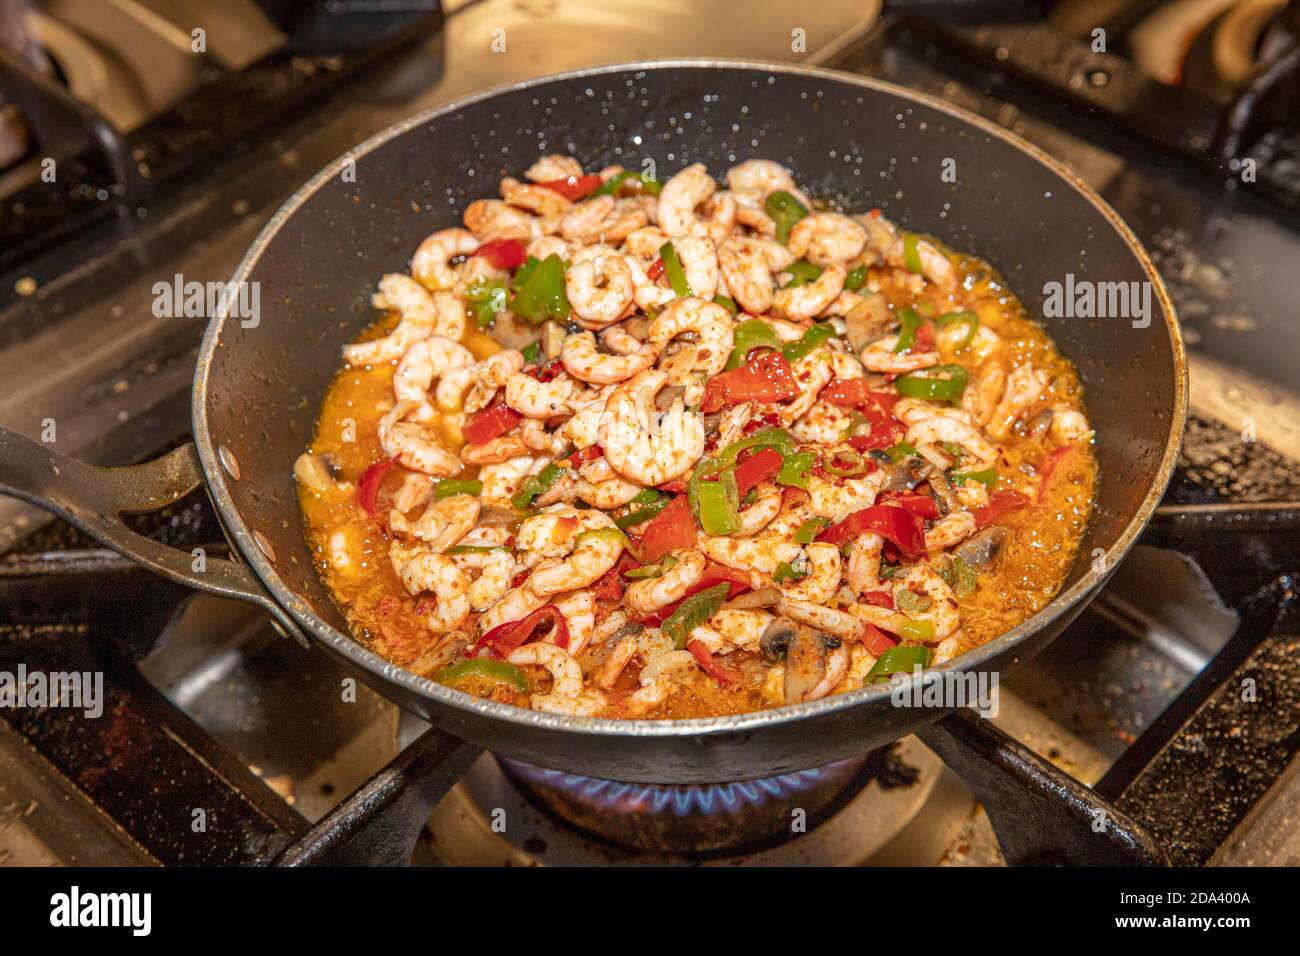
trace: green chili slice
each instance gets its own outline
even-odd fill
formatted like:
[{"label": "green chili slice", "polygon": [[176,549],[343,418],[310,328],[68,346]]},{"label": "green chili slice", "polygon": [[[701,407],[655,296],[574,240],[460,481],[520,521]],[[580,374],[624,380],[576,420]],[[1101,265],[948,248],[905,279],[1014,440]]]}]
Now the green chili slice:
[{"label": "green chili slice", "polygon": [[545,467],[539,474],[528,477],[512,497],[512,503],[517,510],[524,510],[530,507],[534,499],[548,490],[566,473],[566,469],[553,462]]},{"label": "green chili slice", "polygon": [[718,294],[713,298],[714,303],[721,306],[726,309],[733,317],[738,314],[739,309],[733,299],[728,296],[722,294]]},{"label": "green chili slice", "polygon": [[942,328],[955,323],[960,323],[966,325],[966,334],[955,344],[955,351],[963,351],[971,346],[980,325],[978,315],[970,310],[961,310],[944,314],[935,320],[937,326]]},{"label": "green chili slice", "polygon": [[436,484],[434,490],[434,500],[441,500],[454,495],[465,494],[476,496],[480,495],[483,487],[482,482],[476,479],[443,479]]},{"label": "green chili slice", "polygon": [[866,472],[869,466],[866,459],[856,451],[844,450],[837,450],[832,457],[824,462],[823,467],[826,472],[836,477],[843,477],[850,478],[859,477]]},{"label": "green chili slice", "polygon": [[540,341],[535,341],[530,343],[521,350],[523,356],[526,364],[534,365],[538,364],[541,356],[541,346]]},{"label": "green chili slice", "polygon": [[759,319],[749,319],[736,325],[733,330],[733,349],[724,370],[732,370],[745,364],[751,351],[756,348],[770,348],[776,350],[781,349],[781,344],[772,327]]},{"label": "green chili slice", "polygon": [[620,528],[607,526],[599,528],[584,530],[575,537],[575,546],[587,540],[601,540],[627,547],[629,543],[627,536]]},{"label": "green chili slice", "polygon": [[791,227],[808,214],[807,208],[788,191],[779,190],[769,194],[764,203],[764,209],[775,222],[777,239],[783,244],[787,243]]},{"label": "green chili slice", "polygon": [[909,352],[916,344],[917,331],[923,323],[923,319],[912,308],[903,308],[900,312],[900,331],[897,338],[897,342],[893,352],[899,354]]},{"label": "green chili slice", "polygon": [[919,594],[907,588],[900,588],[894,597],[897,610],[905,614],[912,615],[922,613],[933,606],[933,599],[925,595]]},{"label": "green chili slice", "polygon": [[659,252],[664,264],[664,271],[675,294],[680,297],[694,296],[694,293],[689,284],[677,253],[671,242],[666,242],[660,248]]},{"label": "green chili slice", "polygon": [[686,598],[664,622],[661,628],[662,632],[673,640],[676,649],[684,649],[691,632],[697,627],[706,622],[719,610],[729,595],[731,584],[727,582],[722,582]]},{"label": "green chili slice", "polygon": [[968,371],[961,365],[939,365],[924,371],[928,374],[916,373],[908,373],[897,378],[894,383],[896,390],[903,396],[934,401],[947,401],[955,404],[959,402],[968,380]]},{"label": "green chili slice", "polygon": [[955,557],[952,562],[953,576],[954,580],[952,586],[955,593],[960,597],[964,597],[974,593],[978,586],[978,578],[977,573],[968,562],[959,557]]},{"label": "green chili slice", "polygon": [[951,472],[950,477],[953,483],[959,486],[963,485],[968,481],[975,481],[989,488],[993,487],[997,480],[997,474],[993,468],[970,472]]},{"label": "green chili slice", "polygon": [[476,658],[459,662],[434,673],[433,678],[436,682],[448,684],[471,677],[479,677],[503,683],[511,684],[520,692],[528,692],[528,680],[523,671],[519,668],[507,663],[486,658]]},{"label": "green chili slice", "polygon": [[823,343],[836,335],[834,326],[828,322],[814,324],[798,341],[785,345],[782,351],[787,360],[793,362],[805,357],[814,351]]},{"label": "green chili slice", "polygon": [[830,523],[826,518],[814,517],[806,520],[799,526],[794,535],[794,541],[798,544],[805,546],[814,542],[816,538]]},{"label": "green chili slice", "polygon": [[916,234],[909,233],[904,236],[904,259],[907,270],[915,274],[922,274],[923,266],[918,247],[918,238]]},{"label": "green chili slice", "polygon": [[901,644],[886,650],[880,656],[864,678],[864,684],[885,681],[892,673],[912,673],[916,666],[928,666],[932,658],[932,652],[928,647]]},{"label": "green chili slice", "polygon": [[783,287],[787,289],[800,287],[815,281],[824,272],[823,268],[805,260],[798,260],[790,265],[785,271],[792,276]]},{"label": "green chili slice", "polygon": [[856,292],[865,285],[867,278],[867,271],[866,267],[860,265],[851,270],[846,277],[845,286],[847,290]]},{"label": "green chili slice", "polygon": [[782,466],[775,479],[778,484],[799,488],[805,491],[809,490],[809,474],[816,461],[816,452],[802,452],[785,457]]}]

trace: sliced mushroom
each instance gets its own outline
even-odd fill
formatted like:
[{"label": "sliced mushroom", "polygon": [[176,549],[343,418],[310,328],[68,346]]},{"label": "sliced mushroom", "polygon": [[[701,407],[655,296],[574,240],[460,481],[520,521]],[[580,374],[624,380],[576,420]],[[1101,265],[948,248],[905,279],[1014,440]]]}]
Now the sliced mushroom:
[{"label": "sliced mushroom", "polygon": [[1004,526],[992,526],[977,532],[952,551],[954,557],[960,558],[974,569],[984,569],[991,566],[1000,558],[1009,535],[1008,529]]},{"label": "sliced mushroom", "polygon": [[770,623],[760,639],[760,648],[765,659],[770,663],[778,661],[785,652],[794,638],[797,625],[787,619],[778,617]]},{"label": "sliced mushroom", "polygon": [[826,674],[827,643],[822,635],[811,627],[801,625],[796,628],[793,638],[787,647],[784,677],[785,703],[799,703],[807,699],[809,694],[820,684]]},{"label": "sliced mushroom", "polygon": [[330,462],[326,456],[312,453],[304,453],[296,459],[293,470],[296,478],[306,486],[315,490],[322,491],[333,487],[335,483]]},{"label": "sliced mushroom", "polygon": [[566,331],[562,325],[554,321],[543,324],[541,336],[541,345],[543,354],[549,359],[557,358],[562,350],[563,342],[567,335]]},{"label": "sliced mushroom", "polygon": [[481,509],[477,523],[478,527],[501,527],[512,528],[519,520],[518,515],[509,509],[496,506],[489,506]]},{"label": "sliced mushroom", "polygon": [[953,488],[946,474],[939,473],[930,477],[929,483],[939,508],[941,516],[945,516],[955,510],[960,510],[962,505]]},{"label": "sliced mushroom", "polygon": [[879,293],[865,293],[863,301],[859,303],[847,313],[844,320],[848,340],[855,350],[860,351],[873,341],[887,334],[892,323],[891,317],[885,297]]},{"label": "sliced mushroom", "polygon": [[904,458],[896,464],[891,464],[890,476],[886,485],[886,489],[893,492],[911,491],[934,471],[933,466],[923,458],[919,456],[912,455]]},{"label": "sliced mushroom", "polygon": [[685,390],[685,386],[670,386],[662,389],[656,394],[655,399],[656,408],[660,411],[668,411],[672,406],[674,402],[680,399],[684,400]]},{"label": "sliced mushroom", "polygon": [[1041,440],[1048,432],[1052,424],[1054,414],[1052,408],[1044,408],[1032,417],[1025,425],[1025,435],[1032,440]]}]

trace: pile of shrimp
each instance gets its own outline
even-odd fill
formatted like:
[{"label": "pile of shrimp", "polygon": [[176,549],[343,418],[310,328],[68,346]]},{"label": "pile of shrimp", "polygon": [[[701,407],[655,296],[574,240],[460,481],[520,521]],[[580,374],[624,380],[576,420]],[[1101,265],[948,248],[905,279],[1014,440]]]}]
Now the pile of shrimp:
[{"label": "pile of shrimp", "polygon": [[[999,487],[1039,501],[1048,475],[1007,450],[1030,435],[1044,450],[1088,446],[1092,435],[1077,395],[989,326],[942,325],[914,348],[898,350],[899,322],[891,301],[906,295],[929,315],[964,307],[953,255],[927,239],[907,236],[876,211],[851,216],[812,202],[789,171],[774,161],[753,158],[728,169],[722,187],[701,163],[685,167],[663,183],[657,197],[643,190],[574,200],[542,184],[584,175],[574,158],[551,154],[466,208],[463,227],[435,231],[414,250],[409,273],[383,275],[372,302],[392,317],[383,335],[344,347],[345,369],[391,369],[391,395],[372,413],[379,449],[395,462],[375,516],[393,573],[423,630],[420,668],[428,672],[493,650],[479,645],[487,632],[550,606],[564,616],[567,641],[544,628],[502,658],[529,676],[527,693],[487,682],[478,689],[539,711],[581,716],[662,717],[675,694],[704,688],[746,694],[744,708],[799,703],[863,687],[880,653],[913,621],[926,621],[933,664],[965,649],[962,615],[949,572],[959,552],[978,570],[996,557],[1007,530],[978,520],[991,495],[984,482],[948,482],[950,473],[997,470]],[[641,506],[647,489],[680,495],[701,460],[758,430],[778,427],[819,458],[803,489],[763,480],[742,502],[739,531],[722,536],[698,532],[695,547],[674,550],[653,577],[620,575],[637,564],[648,522],[601,534]],[[475,281],[512,278],[477,252],[486,242],[517,239],[531,257],[560,256],[571,317],[545,329],[531,361],[516,347],[483,348],[464,294]],[[830,383],[863,379],[872,390],[890,391],[895,378],[954,361],[970,372],[960,404],[903,397],[892,409],[906,458],[871,452],[865,473],[840,478],[820,467],[876,428],[851,409],[819,398]],[[829,323],[834,333],[789,363],[798,394],[770,405],[747,400],[706,415],[700,410],[708,382],[725,371],[736,325],[758,317],[785,343],[798,342],[812,326]],[[795,541],[795,532],[814,518],[822,529],[899,492],[933,499],[940,517],[924,520],[924,555],[904,562],[879,534],[864,533],[843,544]],[[688,635],[687,651],[663,633],[661,615],[696,591],[720,565],[749,586],[748,599],[734,597]],[[515,427],[481,444],[462,443],[458,430],[473,416],[502,404],[519,416]],[[321,548],[324,562],[337,572],[362,573],[356,544],[340,529]],[[793,196],[809,211],[781,239],[764,202],[777,190]],[[521,512],[511,501],[524,483],[554,464],[564,473]],[[677,295],[660,258],[671,242],[692,294]],[[322,495],[329,481],[309,454],[299,461],[299,480]],[[439,480],[471,477],[482,482],[479,494],[437,495]],[[507,310],[497,309],[494,334],[525,328]],[[792,284],[791,268],[801,261],[821,269],[812,280]],[[624,171],[615,165],[598,173],[604,182]],[[855,270],[867,280],[846,287]]]}]

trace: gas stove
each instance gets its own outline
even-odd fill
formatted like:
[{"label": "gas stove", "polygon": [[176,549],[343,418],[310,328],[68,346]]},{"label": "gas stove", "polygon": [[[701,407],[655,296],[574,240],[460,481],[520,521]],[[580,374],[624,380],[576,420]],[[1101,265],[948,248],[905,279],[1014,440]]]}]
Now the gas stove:
[{"label": "gas stove", "polygon": [[[5,216],[0,273],[0,424],[31,434],[55,419],[61,450],[110,465],[142,459],[186,438],[190,375],[201,322],[153,317],[151,283],[159,276],[223,280],[269,213],[320,164],[397,119],[476,89],[600,62],[673,55],[734,56],[815,64],[889,79],[987,115],[1057,156],[1102,193],[1151,250],[1178,304],[1191,352],[1192,414],[1176,479],[1141,545],[1063,636],[1004,683],[995,719],[956,715],[881,752],[768,780],[684,788],[597,780],[503,760],[431,728],[346,678],[325,656],[280,637],[257,611],[160,581],[28,507],[0,500],[0,670],[103,672],[102,717],[88,721],[75,709],[0,708],[0,862],[112,864],[730,865],[1293,864],[1299,861],[1300,629],[1294,596],[1300,564],[1300,386],[1291,363],[1300,343],[1289,305],[1300,299],[1300,220],[1289,204],[1286,175],[1245,185],[1230,161],[1284,154],[1287,130],[1236,119],[1241,155],[1226,158],[1213,136],[1236,101],[1220,86],[1160,87],[1180,108],[1144,131],[1139,99],[1097,97],[1141,83],[1118,53],[1093,63],[1048,3],[888,3],[884,22],[855,2],[791,12],[780,3],[744,4],[745,30],[724,29],[737,11],[656,0],[619,13],[580,1],[402,5],[401,19],[376,18],[347,45],[319,24],[306,32],[276,4],[201,70],[127,104],[101,97],[92,105],[116,120],[120,146],[152,171],[147,195],[90,187],[114,171],[112,147],[82,160],[84,184],[49,208],[34,202],[31,164],[0,178],[0,205],[27,217]],[[197,494],[136,526],[173,546],[213,548],[223,535],[207,501]],[[261,91],[259,109],[221,126],[212,108],[237,85]],[[76,4],[47,3],[41,15],[76,27]],[[1037,57],[1049,6],[1059,57]],[[174,826],[205,807],[205,829]],[[103,27],[76,34],[111,48]]]}]

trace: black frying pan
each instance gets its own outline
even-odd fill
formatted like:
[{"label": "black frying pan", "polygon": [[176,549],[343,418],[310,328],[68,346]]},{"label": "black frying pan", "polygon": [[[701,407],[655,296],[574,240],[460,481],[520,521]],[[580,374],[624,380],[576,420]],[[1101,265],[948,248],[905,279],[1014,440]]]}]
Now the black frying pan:
[{"label": "black frying pan", "polygon": [[[57,512],[129,557],[192,586],[259,603],[289,632],[311,638],[391,699],[446,730],[495,751],[549,767],[626,781],[695,782],[752,778],[824,764],[883,745],[942,716],[942,711],[895,708],[886,685],[753,714],[684,721],[613,721],[542,714],[475,698],[399,669],[356,644],[317,577],[303,538],[291,466],[309,440],[324,390],[340,364],[340,348],[373,318],[368,296],[382,273],[401,270],[424,235],[459,222],[464,206],[548,150],[574,154],[591,170],[616,161],[634,169],[651,156],[662,180],[686,164],[702,160],[715,174],[748,157],[774,158],[793,168],[805,189],[859,210],[880,206],[890,218],[993,262],[1032,312],[1042,313],[1044,284],[1066,279],[1152,284],[1152,321],[1140,329],[1127,319],[1046,319],[1049,333],[1082,374],[1100,462],[1099,500],[1075,565],[1058,597],[1027,622],[943,668],[1007,673],[1059,634],[1132,546],[1162,495],[1172,471],[1186,412],[1185,358],[1172,306],[1145,253],[1110,208],[1063,167],[1002,129],[948,105],[884,83],[826,71],[738,62],[684,61],[616,66],[535,81],[440,108],[381,133],[323,170],[276,212],[241,264],[234,281],[261,283],[261,318],[253,329],[221,314],[210,322],[199,356],[193,396],[194,444],[148,465],[114,470],[90,468],[7,432],[0,433],[0,488]],[[204,482],[244,563],[213,560],[198,574],[190,557],[130,533],[118,515],[162,507]],[[940,180],[944,160],[955,160],[956,183]],[[355,162],[355,182],[339,174]]]}]

